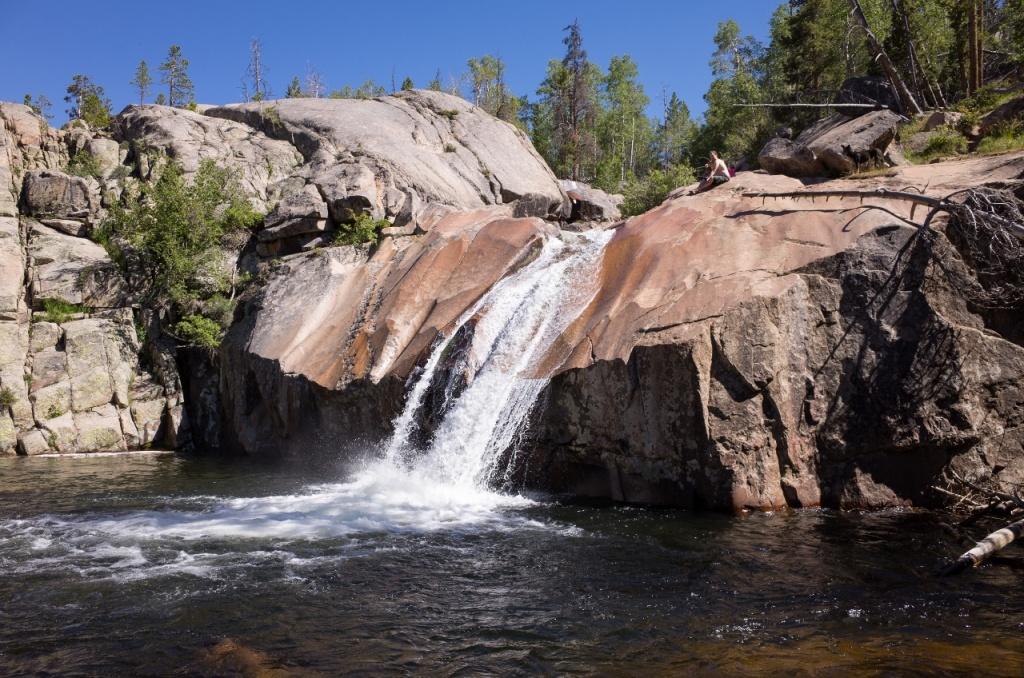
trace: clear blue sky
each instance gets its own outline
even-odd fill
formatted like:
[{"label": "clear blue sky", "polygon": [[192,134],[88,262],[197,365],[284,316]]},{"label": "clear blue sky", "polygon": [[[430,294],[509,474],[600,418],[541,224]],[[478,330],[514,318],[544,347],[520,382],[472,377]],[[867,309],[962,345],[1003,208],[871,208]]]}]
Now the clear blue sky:
[{"label": "clear blue sky", "polygon": [[703,95],[711,79],[708,64],[717,22],[732,17],[745,32],[765,39],[770,16],[780,0],[733,0],[729,2],[695,2],[691,0],[543,1],[488,2],[484,0],[441,2],[394,0],[317,2],[188,0],[154,1],[61,0],[53,2],[9,2],[3,9],[3,37],[0,44],[0,99],[20,102],[25,93],[44,94],[53,102],[54,123],[64,122],[64,91],[73,73],[87,74],[104,87],[116,111],[135,100],[128,83],[139,60],[145,58],[155,76],[170,44],[181,43],[200,103],[223,103],[240,100],[240,83],[248,61],[248,42],[255,36],[262,40],[273,93],[281,97],[292,75],[303,75],[309,62],[322,74],[330,90],[371,78],[390,88],[392,69],[399,84],[407,74],[424,87],[439,67],[445,79],[466,70],[466,59],[488,53],[502,57],[507,65],[506,79],[515,93],[533,95],[544,74],[547,60],[563,55],[562,28],[578,17],[589,58],[605,68],[611,55],[630,54],[638,64],[641,80],[651,101],[651,115],[661,112],[663,90],[679,92],[696,116],[704,111]]}]

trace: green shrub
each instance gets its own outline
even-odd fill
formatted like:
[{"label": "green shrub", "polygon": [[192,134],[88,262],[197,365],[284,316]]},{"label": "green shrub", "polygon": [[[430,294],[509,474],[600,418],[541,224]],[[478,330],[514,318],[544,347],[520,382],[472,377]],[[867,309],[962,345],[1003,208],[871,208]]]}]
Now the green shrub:
[{"label": "green shrub", "polygon": [[46,409],[45,415],[47,419],[53,419],[62,416],[64,413],[64,409],[57,404],[53,403]]},{"label": "green shrub", "polygon": [[217,293],[202,303],[203,315],[219,324],[221,328],[226,330],[232,323],[235,307],[235,301]]},{"label": "green shrub", "polygon": [[456,152],[457,149],[456,149],[455,145],[449,143],[444,145],[444,152],[447,153],[452,153]]},{"label": "green shrub", "polygon": [[0,408],[5,409],[10,408],[16,401],[16,397],[13,391],[8,387],[3,387],[0,391]]},{"label": "green shrub", "polygon": [[217,348],[220,344],[223,334],[221,325],[216,321],[201,315],[192,314],[187,316],[176,324],[175,331],[179,338],[188,344],[208,348]]},{"label": "green shrub", "polygon": [[262,220],[244,196],[235,175],[206,159],[201,164],[193,180],[187,183],[179,164],[168,162],[155,183],[136,190],[126,191],[123,204],[111,208],[109,215],[93,236],[124,269],[147,303],[161,305],[172,303],[186,311],[193,311],[198,301],[215,294],[227,292],[231,284],[220,272],[222,261],[219,249],[226,236],[238,231],[252,229]]},{"label": "green shrub", "polygon": [[101,177],[102,171],[98,159],[92,154],[83,150],[76,153],[71,159],[67,167],[67,173],[73,175],[83,177],[92,177],[97,178]]},{"label": "green shrub", "polygon": [[438,111],[438,114],[450,120],[454,120],[458,115],[460,111],[453,109],[445,109]]},{"label": "green shrub", "polygon": [[624,199],[621,210],[624,216],[631,216],[643,213],[663,202],[671,191],[679,187],[692,183],[695,179],[692,169],[684,165],[678,165],[663,169],[653,169],[644,179],[633,178],[628,181],[623,190]]},{"label": "green shrub", "polygon": [[980,123],[982,117],[980,113],[972,110],[968,110],[963,112],[961,119],[958,122],[956,126],[957,131],[966,136],[972,134],[974,130]]},{"label": "green shrub", "polygon": [[944,126],[936,129],[923,148],[917,152],[912,152],[907,155],[911,161],[917,163],[926,163],[935,159],[955,155],[961,155],[967,152],[967,139],[957,131],[947,126]]},{"label": "green shrub", "polygon": [[340,225],[334,237],[334,243],[338,245],[353,245],[365,243],[376,243],[380,236],[380,229],[392,225],[386,220],[375,220],[368,214],[360,213],[352,223]]},{"label": "green shrub", "polygon": [[71,319],[72,315],[80,313],[87,313],[88,309],[86,307],[70,303],[60,299],[45,299],[43,303],[46,320],[56,324],[61,324]]},{"label": "green shrub", "polygon": [[1001,87],[999,83],[993,83],[980,88],[971,96],[963,99],[956,104],[955,109],[963,113],[986,113],[1023,94],[1020,90],[1005,91],[1005,86]]}]

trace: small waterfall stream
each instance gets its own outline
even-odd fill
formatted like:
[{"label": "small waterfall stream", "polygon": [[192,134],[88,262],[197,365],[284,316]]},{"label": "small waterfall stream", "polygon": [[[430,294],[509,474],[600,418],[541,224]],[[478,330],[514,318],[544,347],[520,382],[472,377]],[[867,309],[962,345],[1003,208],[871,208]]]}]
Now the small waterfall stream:
[{"label": "small waterfall stream", "polygon": [[[394,468],[403,467],[423,480],[466,490],[486,490],[506,472],[508,464],[501,464],[523,433],[530,411],[547,381],[533,373],[559,335],[595,295],[602,253],[613,232],[601,231],[546,239],[538,256],[529,264],[499,282],[462,316],[450,332],[436,341],[422,370],[413,377],[404,410],[395,422],[395,430],[387,448],[384,463]],[[468,382],[456,393],[446,395],[442,416],[422,450],[413,441],[424,437],[417,414],[426,404],[428,392],[436,381],[453,344],[465,328],[471,330],[471,342],[459,377]]]}]

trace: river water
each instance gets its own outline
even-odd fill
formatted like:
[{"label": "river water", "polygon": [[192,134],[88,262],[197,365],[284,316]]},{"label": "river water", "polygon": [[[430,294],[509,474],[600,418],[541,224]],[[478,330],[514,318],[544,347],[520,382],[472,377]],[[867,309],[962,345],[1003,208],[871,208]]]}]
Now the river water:
[{"label": "river water", "polygon": [[409,382],[406,403],[389,442],[360,460],[295,460],[267,465],[148,453],[0,459],[0,675],[222,674],[245,668],[255,675],[417,674],[454,675],[576,674],[611,675],[741,674],[865,675],[964,672],[1024,675],[1024,596],[1016,595],[1022,574],[1005,567],[986,567],[953,580],[931,576],[942,560],[963,550],[933,514],[900,512],[861,515],[811,511],[734,517],[583,503],[516,493],[506,473],[547,376],[538,366],[558,364],[559,336],[592,297],[608,232],[547,239],[531,261],[493,287],[442,336]]},{"label": "river water", "polygon": [[225,638],[262,653],[268,665],[303,675],[427,673],[437,675],[591,674],[608,675],[716,674],[879,675],[895,671],[918,676],[953,671],[1015,675],[1024,673],[1024,597],[1019,594],[1021,572],[1000,564],[948,580],[930,576],[936,564],[962,549],[929,513],[844,514],[810,510],[739,517],[560,502],[556,498],[489,495],[470,497],[403,486],[404,478],[367,477],[360,469],[220,462],[167,455],[0,459],[0,675],[217,674],[204,657]]}]

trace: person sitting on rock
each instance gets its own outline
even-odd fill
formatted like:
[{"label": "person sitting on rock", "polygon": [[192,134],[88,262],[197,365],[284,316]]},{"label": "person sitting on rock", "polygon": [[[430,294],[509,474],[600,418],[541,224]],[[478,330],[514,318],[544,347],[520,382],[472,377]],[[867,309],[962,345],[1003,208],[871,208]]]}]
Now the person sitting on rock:
[{"label": "person sitting on rock", "polygon": [[693,192],[693,194],[699,193],[730,181],[730,171],[725,161],[720,158],[717,151],[712,150],[706,168],[708,173],[706,177]]}]

